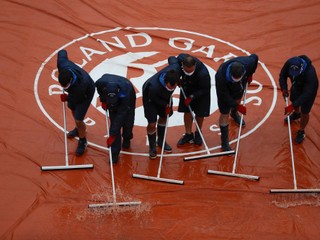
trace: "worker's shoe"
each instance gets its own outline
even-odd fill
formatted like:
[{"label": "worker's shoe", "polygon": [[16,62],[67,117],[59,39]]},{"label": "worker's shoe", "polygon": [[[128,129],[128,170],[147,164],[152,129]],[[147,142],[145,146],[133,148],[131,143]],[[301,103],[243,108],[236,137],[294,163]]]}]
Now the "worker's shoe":
[{"label": "worker's shoe", "polygon": [[178,146],[182,146],[186,144],[187,143],[194,143],[194,136],[192,132],[191,134],[185,133],[182,138],[181,137],[177,144]]},{"label": "worker's shoe", "polygon": [[78,144],[76,151],[76,155],[79,156],[83,155],[83,154],[85,151],[87,146],[87,142],[86,138],[81,138],[83,139],[79,139]]},{"label": "worker's shoe", "polygon": [[79,135],[78,130],[77,128],[72,129],[74,130],[69,131],[69,133],[67,135],[68,138],[71,138],[78,137],[78,133]]},{"label": "worker's shoe", "polygon": [[200,146],[202,145],[202,139],[200,133],[197,131],[196,130],[194,137],[194,144]]},{"label": "worker's shoe", "polygon": [[305,132],[303,130],[299,130],[297,133],[297,135],[295,139],[295,142],[298,144],[302,143],[305,138]]}]

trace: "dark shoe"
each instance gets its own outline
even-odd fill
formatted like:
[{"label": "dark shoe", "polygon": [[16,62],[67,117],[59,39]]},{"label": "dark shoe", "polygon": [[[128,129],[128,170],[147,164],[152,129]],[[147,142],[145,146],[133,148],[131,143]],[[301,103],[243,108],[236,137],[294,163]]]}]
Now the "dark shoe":
[{"label": "dark shoe", "polygon": [[76,154],[77,156],[81,156],[85,151],[87,146],[87,140],[85,139],[80,139],[78,142],[78,146],[76,150]]},{"label": "dark shoe", "polygon": [[117,163],[118,162],[119,156],[118,154],[112,154],[112,163]]},{"label": "dark shoe", "polygon": [[74,129],[70,131],[67,135],[68,138],[71,138],[78,137],[78,130],[79,129],[75,128]]},{"label": "dark shoe", "polygon": [[156,133],[152,133],[154,134],[148,134],[149,146],[149,158],[151,159],[155,159],[157,156],[156,138]]},{"label": "dark shoe", "polygon": [[[166,143],[168,142],[165,142],[164,147],[164,151],[168,153],[171,153],[172,151],[172,149],[170,145],[168,144]],[[162,148],[162,142],[158,141],[157,143],[158,147]]]},{"label": "dark shoe", "polygon": [[149,147],[149,158],[152,159],[156,159],[157,155],[157,151],[156,147],[150,146]]},{"label": "dark shoe", "polygon": [[185,145],[187,143],[194,143],[194,137],[193,133],[189,134],[185,133],[182,138],[178,141],[177,145],[180,146]]},{"label": "dark shoe", "polygon": [[[301,113],[294,112],[289,116],[290,122],[296,120],[300,119],[301,117]],[[284,119],[286,123],[287,121],[288,123],[288,118],[287,117]]]},{"label": "dark shoe", "polygon": [[222,150],[223,152],[227,151],[231,151],[232,150],[229,144],[225,145],[222,145]]},{"label": "dark shoe", "polygon": [[[222,146],[222,152],[232,151],[232,149],[229,144],[225,146]],[[227,156],[229,156],[229,157],[233,155],[232,153],[228,153]]]},{"label": "dark shoe", "polygon": [[[240,126],[241,118],[237,111],[231,111],[230,115],[237,124],[238,125]],[[245,126],[245,122],[243,119],[242,124],[242,126]]]},{"label": "dark shoe", "polygon": [[122,148],[127,149],[131,148],[130,147],[130,139],[123,139],[122,146]]},{"label": "dark shoe", "polygon": [[200,146],[202,145],[202,139],[199,132],[197,131],[196,130],[194,137],[194,144]]},{"label": "dark shoe", "polygon": [[297,135],[295,139],[295,142],[298,144],[302,143],[305,137],[305,132],[303,130],[299,130],[297,133]]}]

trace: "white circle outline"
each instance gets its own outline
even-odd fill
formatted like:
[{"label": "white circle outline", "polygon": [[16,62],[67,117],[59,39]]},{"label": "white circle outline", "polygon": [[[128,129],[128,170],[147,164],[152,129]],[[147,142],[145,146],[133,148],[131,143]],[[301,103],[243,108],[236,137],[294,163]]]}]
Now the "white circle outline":
[{"label": "white circle outline", "polygon": [[[82,40],[91,36],[99,35],[110,32],[115,32],[123,29],[127,30],[131,29],[138,30],[155,30],[166,31],[181,32],[195,35],[211,39],[220,42],[238,50],[246,54],[246,55],[250,55],[250,53],[231,43],[208,35],[186,30],[182,30],[169,28],[149,27],[127,27],[125,28],[119,27],[113,29],[101,31],[96,33],[87,34],[77,39],[75,39],[56,50],[42,63],[36,75],[34,83],[34,92],[36,101],[40,109],[43,113],[49,120],[49,121],[59,129],[64,131],[64,128],[57,124],[51,117],[44,108],[41,103],[38,92],[38,84],[41,73],[46,64],[61,50],[74,43]],[[258,64],[259,63],[264,70],[268,76],[272,84],[274,90],[273,94],[273,98],[271,106],[269,110],[263,119],[254,126],[251,130],[240,136],[240,139],[244,138],[251,134],[263,124],[271,114],[275,106],[277,97],[277,88],[276,84],[272,75],[267,68],[264,63],[259,60]],[[178,156],[183,156],[194,155],[208,151],[205,149],[199,151],[183,153],[175,153],[165,154],[162,156],[169,156],[173,157]],[[148,153],[137,153],[133,152],[121,151],[121,152],[129,155],[133,155],[148,156]],[[88,141],[88,145],[99,148],[105,150],[109,150],[108,148],[99,145]],[[208,149],[211,151],[220,148],[220,146],[216,146]],[[237,138],[229,142],[233,143],[237,141]]]}]

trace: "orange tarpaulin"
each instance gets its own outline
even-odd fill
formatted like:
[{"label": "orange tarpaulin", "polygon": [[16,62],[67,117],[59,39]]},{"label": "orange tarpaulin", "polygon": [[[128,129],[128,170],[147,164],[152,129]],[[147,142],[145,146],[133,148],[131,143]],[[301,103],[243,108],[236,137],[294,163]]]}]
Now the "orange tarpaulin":
[{"label": "orange tarpaulin", "polygon": [[[319,234],[319,194],[311,193],[270,194],[270,189],[293,189],[294,186],[287,124],[283,120],[285,103],[279,89],[278,78],[280,70],[286,60],[293,56],[304,54],[310,58],[319,73],[320,65],[319,49],[320,1],[208,1],[65,1],[1,1],[0,27],[1,89],[0,150],[1,157],[0,178],[0,239],[317,239]],[[167,141],[173,148],[173,154],[164,154],[161,172],[162,178],[184,180],[184,186],[132,178],[133,174],[157,176],[159,158],[149,161],[146,135],[146,121],[143,114],[141,91],[143,82],[167,64],[167,58],[183,52],[194,55],[207,65],[212,79],[210,117],[206,118],[203,127],[203,134],[211,154],[221,151],[218,121],[219,113],[215,91],[214,75],[221,63],[233,57],[254,53],[259,56],[259,64],[252,83],[248,88],[246,126],[242,129],[237,158],[236,173],[260,176],[259,181],[207,174],[208,170],[232,172],[234,156],[224,156],[184,162],[184,157],[207,154],[205,147],[190,146],[179,148],[175,145],[184,132],[183,117],[177,110],[179,91],[174,92],[174,114],[169,120]],[[81,164],[94,164],[94,169],[42,171],[41,166],[65,165],[62,106],[59,96],[61,90],[57,81],[56,57],[59,49],[67,49],[70,59],[80,65],[96,80],[104,73],[112,73],[128,77],[136,87],[137,103],[134,136],[130,150],[122,152],[118,163],[113,167],[116,193],[118,202],[141,201],[141,205],[115,208],[88,208],[89,204],[112,202],[112,191],[108,149],[105,144],[106,134],[105,118],[96,93],[86,117],[89,146],[83,157],[75,157],[76,139],[68,139],[68,156],[70,165]],[[297,185],[299,189],[320,189],[319,134],[319,94],[317,95],[306,131],[307,137],[301,145],[293,145]],[[236,149],[238,128],[231,120],[230,125],[231,148]],[[71,114],[67,108],[67,131],[74,127]],[[291,126],[294,138],[300,122],[293,122]]]}]

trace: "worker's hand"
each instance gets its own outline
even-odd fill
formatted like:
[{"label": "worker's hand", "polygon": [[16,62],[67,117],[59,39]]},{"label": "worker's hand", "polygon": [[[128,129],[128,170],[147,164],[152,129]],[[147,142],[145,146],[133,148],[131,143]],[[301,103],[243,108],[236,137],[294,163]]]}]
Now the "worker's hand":
[{"label": "worker's hand", "polygon": [[171,107],[167,105],[165,111],[165,115],[170,115],[172,111],[172,108]]},{"label": "worker's hand", "polygon": [[194,97],[195,96],[191,95],[187,97],[184,101],[185,106],[189,106],[189,105],[193,99]]},{"label": "worker's hand", "polygon": [[102,102],[101,105],[102,108],[106,111],[107,110],[107,106],[106,102]]},{"label": "worker's hand", "polygon": [[62,102],[66,102],[68,99],[68,95],[64,93],[60,95],[60,98]]},{"label": "worker's hand", "polygon": [[294,110],[294,108],[292,104],[291,104],[286,107],[285,108],[284,115],[286,115],[291,114]]},{"label": "worker's hand", "polygon": [[246,115],[246,107],[243,105],[239,104],[237,107],[237,111],[238,111],[244,115]]},{"label": "worker's hand", "polygon": [[116,135],[110,135],[107,139],[106,144],[107,142],[107,147],[109,148],[114,142],[116,138]]}]

